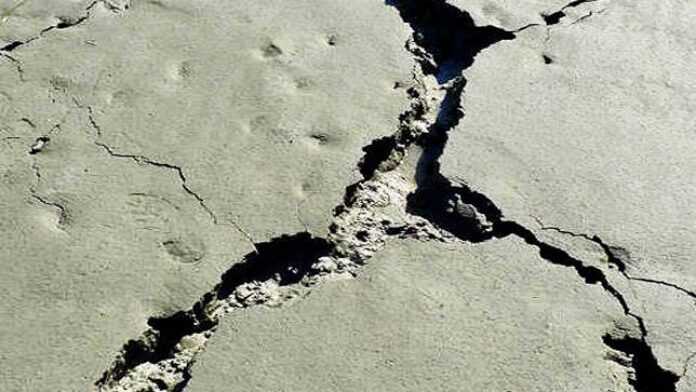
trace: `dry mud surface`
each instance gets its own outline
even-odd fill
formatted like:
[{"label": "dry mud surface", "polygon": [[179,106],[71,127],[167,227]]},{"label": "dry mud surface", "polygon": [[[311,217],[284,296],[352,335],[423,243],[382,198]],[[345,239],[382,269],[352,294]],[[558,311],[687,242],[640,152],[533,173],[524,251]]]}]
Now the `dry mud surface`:
[{"label": "dry mud surface", "polygon": [[263,391],[461,391],[696,392],[696,151],[696,42],[694,1],[594,0],[565,1],[451,0],[197,0],[0,0],[0,387],[2,391],[166,392]]}]

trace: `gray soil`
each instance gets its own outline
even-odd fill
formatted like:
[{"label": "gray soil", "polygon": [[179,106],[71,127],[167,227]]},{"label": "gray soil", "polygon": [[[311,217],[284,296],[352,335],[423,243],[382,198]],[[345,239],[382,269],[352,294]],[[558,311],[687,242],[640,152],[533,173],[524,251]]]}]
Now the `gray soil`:
[{"label": "gray soil", "polygon": [[687,1],[603,0],[556,1],[462,0],[51,0],[0,0],[0,377],[0,390],[12,392],[459,391],[696,392],[696,262],[696,161],[696,34],[692,29],[696,3]]}]

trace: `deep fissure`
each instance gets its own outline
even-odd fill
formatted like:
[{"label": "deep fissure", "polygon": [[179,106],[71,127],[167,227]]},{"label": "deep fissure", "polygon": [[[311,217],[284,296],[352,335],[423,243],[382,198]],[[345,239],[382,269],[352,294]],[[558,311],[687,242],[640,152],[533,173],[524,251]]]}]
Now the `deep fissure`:
[{"label": "deep fissure", "polygon": [[609,347],[613,349],[624,353],[629,357],[633,368],[635,372],[634,378],[629,378],[629,383],[635,388],[636,392],[676,392],[676,384],[681,377],[674,373],[661,368],[650,346],[646,343],[644,339],[637,339],[629,336],[616,338],[608,334],[603,337],[603,342]]},{"label": "deep fissure", "polygon": [[[543,242],[529,229],[513,221],[506,220],[501,210],[486,196],[464,185],[455,184],[441,174],[439,160],[448,141],[448,133],[457,126],[464,114],[461,109],[461,96],[467,81],[461,73],[473,64],[475,56],[487,47],[501,41],[515,39],[515,33],[491,26],[477,27],[469,14],[442,0],[395,1],[387,0],[386,4],[395,8],[414,32],[406,47],[413,55],[423,75],[432,76],[438,81],[437,89],[444,90],[435,119],[430,122],[427,117],[431,110],[423,96],[427,87],[414,75],[416,85],[407,89],[412,106],[399,117],[400,124],[395,134],[375,140],[363,149],[365,153],[358,166],[363,176],[362,180],[346,188],[343,204],[335,208],[334,215],[338,217],[356,208],[360,208],[361,193],[373,185],[381,173],[387,173],[399,166],[405,154],[416,145],[422,149],[415,175],[417,190],[407,197],[405,211],[422,218],[444,231],[464,241],[479,242],[511,236],[515,236],[538,248],[540,256],[551,263],[573,268],[586,283],[600,285],[619,302],[625,314],[634,318],[640,327],[642,338],[632,340],[603,338],[605,345],[630,355],[636,375],[634,387],[641,392],[657,386],[666,391],[674,390],[679,377],[660,367],[646,341],[647,331],[641,317],[632,313],[620,292],[611,285],[602,271],[570,256],[566,251]],[[181,376],[171,385],[159,379],[150,380],[161,390],[183,391],[191,377],[190,368],[204,344],[183,356],[180,345],[186,338],[197,335],[211,336],[223,314],[234,308],[268,303],[272,295],[263,288],[269,284],[282,288],[311,285],[310,279],[325,272],[321,266],[331,259],[345,256],[333,239],[314,238],[308,233],[298,233],[255,244],[258,251],[246,255],[241,263],[233,265],[222,277],[221,282],[188,310],[165,317],[152,317],[148,323],[151,328],[138,339],[129,341],[111,369],[107,370],[97,384],[100,389],[114,386],[141,365],[169,362],[163,366],[173,367]],[[385,236],[404,236],[416,229],[412,227],[385,227]],[[359,242],[369,243],[374,240],[367,230],[357,230],[354,235]],[[367,256],[356,253],[349,257],[354,263],[364,263]],[[336,234],[340,228],[333,224],[331,231]],[[177,362],[177,355],[182,356],[181,362]]]},{"label": "deep fissure", "polygon": [[[97,386],[106,386],[124,377],[128,371],[145,362],[155,363],[171,358],[184,337],[195,334],[211,332],[217,327],[219,319],[213,315],[212,308],[218,306],[218,302],[231,296],[235,290],[245,283],[254,282],[263,282],[273,278],[282,286],[296,284],[309,275],[313,263],[320,257],[329,255],[331,247],[326,240],[312,237],[309,233],[299,233],[288,236],[282,236],[263,243],[256,243],[256,251],[246,255],[241,263],[235,264],[222,275],[221,282],[206,294],[187,311],[180,311],[166,317],[153,317],[148,320],[149,330],[139,339],[127,342],[116,362],[97,382]],[[184,386],[190,378],[189,369],[185,367],[182,371]]]},{"label": "deep fissure", "polygon": [[[419,2],[386,1],[398,8],[402,17],[414,30],[414,40],[431,54],[434,61],[419,61],[424,73],[437,75],[438,80],[451,83],[441,105],[437,120],[428,132],[417,141],[423,150],[416,169],[417,190],[408,197],[407,212],[421,216],[437,226],[465,241],[476,242],[513,235],[538,248],[540,257],[552,263],[574,268],[577,273],[587,284],[598,284],[618,301],[625,314],[635,319],[641,332],[641,339],[621,346],[632,354],[636,379],[631,382],[639,392],[651,390],[656,387],[666,391],[675,390],[679,376],[660,367],[646,339],[648,333],[643,319],[632,312],[623,296],[608,280],[601,269],[586,265],[563,250],[539,240],[533,231],[514,221],[504,220],[502,211],[489,198],[465,185],[457,186],[441,174],[439,160],[443,153],[448,140],[448,133],[458,125],[464,114],[461,110],[461,97],[466,81],[460,74],[473,63],[474,56],[495,42],[515,38],[514,33],[490,26],[483,27],[479,34],[474,33],[469,50],[457,53],[449,58],[452,41],[457,41],[458,33],[477,28],[468,14],[442,1],[432,14],[418,6],[432,3],[424,0]],[[611,252],[611,248],[603,242],[599,242],[615,265],[623,272],[626,266]],[[452,17],[442,19],[434,28],[429,24],[431,15],[440,15],[441,11]],[[570,3],[557,13],[559,21],[565,15],[562,10],[595,0],[578,0]],[[452,35],[442,34],[441,28],[455,22]],[[604,343],[611,347],[604,338]]]}]

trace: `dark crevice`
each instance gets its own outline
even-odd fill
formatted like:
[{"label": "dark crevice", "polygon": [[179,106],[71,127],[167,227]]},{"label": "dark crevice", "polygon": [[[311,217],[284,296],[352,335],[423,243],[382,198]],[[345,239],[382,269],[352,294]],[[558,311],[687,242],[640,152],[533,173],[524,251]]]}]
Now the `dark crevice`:
[{"label": "dark crevice", "polygon": [[[537,247],[542,258],[554,264],[573,268],[580,277],[588,284],[599,284],[619,302],[625,313],[634,317],[638,321],[642,332],[646,332],[643,320],[639,317],[632,314],[625,300],[619,291],[611,285],[601,269],[585,265],[582,261],[571,256],[568,252],[539,240],[533,231],[514,221],[505,220],[501,211],[491,200],[484,195],[472,190],[467,185],[455,185],[439,173],[434,173],[427,183],[420,187],[408,197],[407,211],[411,213],[425,218],[437,226],[463,240],[473,242],[479,242],[511,236],[516,236],[524,240],[527,244]],[[457,210],[451,207],[457,202],[461,202],[477,213],[471,214],[469,219],[462,219]],[[478,213],[484,217],[490,229],[482,230],[482,220],[478,217]]]},{"label": "dark crevice", "polygon": [[[460,107],[461,93],[467,81],[460,74],[473,63],[476,55],[486,48],[502,40],[511,40],[515,38],[515,33],[492,26],[476,26],[470,14],[442,0],[386,0],[384,3],[397,9],[402,19],[413,29],[412,40],[416,46],[406,44],[406,49],[411,52],[425,75],[433,75],[447,92],[441,103],[436,121],[430,128],[426,137],[439,138],[446,137],[446,132],[458,123],[463,116]],[[421,94],[417,88],[411,87],[406,90],[412,102],[410,108],[399,116],[400,125],[397,133],[376,140],[362,149],[365,153],[359,164],[363,180],[346,188],[344,204],[349,206],[352,197],[361,184],[373,178],[377,171],[388,171],[399,165],[400,159],[411,144],[418,141],[420,135],[416,136],[411,128],[415,122],[422,121],[429,109],[423,101]],[[345,206],[338,206],[333,213],[338,214]]]},{"label": "dark crevice", "polygon": [[[154,317],[147,320],[150,328],[141,339],[128,341],[123,348],[121,356],[113,367],[97,381],[96,386],[103,386],[115,383],[126,375],[128,371],[145,362],[156,363],[174,356],[178,345],[185,336],[200,333],[213,332],[219,321],[209,313],[211,305],[218,301],[231,296],[235,289],[246,283],[261,282],[273,279],[281,286],[296,284],[312,273],[311,266],[320,257],[329,255],[332,248],[326,240],[312,237],[309,233],[299,233],[292,235],[285,235],[266,242],[255,244],[257,251],[247,254],[241,263],[235,264],[222,275],[221,282],[211,291],[207,293],[187,311],[181,311],[166,317]],[[191,379],[187,369],[183,374],[186,381]],[[185,383],[177,386],[178,390],[183,390]]]},{"label": "dark crevice", "polygon": [[[672,392],[678,378],[660,367],[645,339],[647,332],[642,318],[632,313],[620,292],[609,283],[602,270],[586,265],[563,250],[541,241],[531,230],[514,221],[505,220],[502,211],[486,196],[464,185],[455,184],[441,174],[439,160],[448,141],[448,133],[457,126],[464,114],[461,108],[461,97],[466,85],[462,72],[472,65],[477,54],[494,43],[515,38],[515,33],[491,26],[477,27],[468,13],[442,0],[386,0],[386,4],[396,8],[403,19],[414,31],[411,45],[405,46],[415,57],[424,74],[435,76],[445,93],[437,112],[437,117],[424,134],[415,134],[410,127],[417,121],[424,120],[429,109],[417,88],[408,89],[412,106],[400,116],[400,126],[395,135],[376,140],[362,149],[365,153],[358,167],[364,179],[346,188],[343,204],[335,209],[334,216],[349,209],[362,184],[374,178],[377,172],[390,170],[399,164],[399,157],[415,142],[423,149],[416,170],[417,190],[407,197],[407,212],[423,217],[439,228],[465,241],[478,242],[514,236],[537,248],[541,257],[551,263],[573,268],[586,284],[598,284],[618,301],[624,312],[639,323],[642,339],[605,339],[605,344],[631,355],[640,386],[651,386],[649,378],[659,377],[658,385],[667,385],[659,391]],[[283,286],[299,283],[315,274],[312,266],[320,257],[332,255],[335,248],[329,241],[302,233],[276,238],[268,242],[255,244],[258,251],[247,255],[242,263],[233,265],[221,278],[221,283],[201,298],[191,309],[168,316],[149,320],[150,329],[141,339],[129,341],[124,347],[122,357],[97,383],[98,387],[113,384],[138,365],[147,362],[156,363],[173,356],[181,339],[194,333],[213,333],[220,319],[209,311],[215,304],[234,296],[237,288],[245,284],[273,279]],[[184,381],[173,389],[182,391],[191,376],[188,363],[184,373]],[[410,228],[394,227],[387,231],[387,235],[399,235]],[[363,235],[359,230],[355,235],[359,241]],[[575,1],[567,6],[575,6],[584,2]],[[138,161],[143,157],[123,156]]]},{"label": "dark crevice", "polygon": [[636,392],[676,392],[676,384],[681,378],[673,372],[665,370],[660,367],[656,358],[649,345],[643,339],[639,339],[626,336],[626,337],[617,338],[610,335],[605,335],[602,340],[607,346],[613,349],[625,353],[630,359],[632,368],[635,370],[635,374],[629,379],[629,383],[635,388]]},{"label": "dark crevice", "polygon": [[566,16],[565,12],[561,11],[557,11],[549,14],[543,14],[541,15],[546,25],[554,25],[559,23],[562,18]]},{"label": "dark crevice", "polygon": [[[139,340],[131,340],[124,346],[121,356],[97,383],[98,387],[115,384],[137,366],[144,363],[157,363],[173,357],[178,343],[185,337],[193,334],[213,332],[217,325],[218,318],[210,315],[210,306],[234,295],[236,289],[245,284],[273,279],[282,286],[295,284],[314,273],[311,267],[320,257],[329,255],[336,249],[327,240],[314,238],[305,232],[291,236],[283,236],[266,243],[255,244],[257,251],[246,256],[243,263],[235,264],[222,276],[221,283],[205,295],[190,309],[162,318],[151,318],[148,322],[150,329]],[[413,35],[418,43],[438,53],[435,58],[438,63],[431,73],[441,75],[448,72],[459,73],[471,64],[476,54],[499,39],[512,39],[514,34],[491,27],[477,28],[469,15],[442,1],[418,1],[414,2],[390,2],[402,12],[410,17],[411,23],[421,32]],[[359,166],[364,179],[348,187],[345,194],[345,204],[336,208],[335,215],[350,207],[352,200],[361,184],[373,178],[378,170],[389,170],[399,163],[399,157],[417,138],[412,129],[414,122],[423,120],[428,110],[419,89],[412,87],[406,90],[411,100],[410,108],[400,115],[400,125],[395,135],[376,140],[364,148],[365,154]],[[435,127],[443,129],[436,135],[443,135],[445,129],[463,116],[457,107],[464,84],[463,78],[448,78],[453,81],[442,104]],[[118,153],[99,141],[95,142],[113,157],[129,159],[142,163],[176,170],[184,183],[185,179],[180,167],[156,162],[142,156]],[[190,377],[187,366],[183,373],[184,382],[175,387],[182,391]],[[94,122],[90,110],[90,120],[97,133],[101,133],[100,129]],[[457,35],[451,36],[447,31],[455,29]],[[355,235],[359,241],[362,235],[358,231]],[[394,228],[397,236],[402,230]]]},{"label": "dark crevice", "polygon": [[394,136],[386,136],[374,140],[367,146],[363,147],[364,155],[358,165],[363,178],[372,178],[379,167],[383,162],[387,161],[395,148],[397,143]]},{"label": "dark crevice", "polygon": [[[487,47],[502,40],[515,39],[514,34],[492,26],[477,27],[469,14],[443,1],[414,1],[410,2],[393,0],[386,3],[398,9],[402,18],[412,27],[415,42],[433,56],[434,64],[421,63],[424,73],[442,73],[442,65],[456,66],[454,75],[447,69],[444,87],[446,94],[440,105],[436,121],[417,142],[423,149],[417,165],[416,174],[417,190],[408,197],[407,212],[423,217],[442,229],[465,241],[476,242],[513,235],[538,248],[541,257],[555,264],[573,267],[585,282],[592,284],[599,283],[618,300],[626,314],[631,314],[624,298],[608,281],[602,271],[594,267],[586,266],[563,250],[540,241],[530,230],[516,222],[504,220],[501,210],[487,197],[465,186],[456,186],[440,173],[440,159],[448,142],[449,132],[457,126],[464,114],[461,108],[461,97],[467,81],[460,74],[473,63],[475,56]],[[638,321],[644,333],[645,327],[641,318],[634,316]]]},{"label": "dark crevice", "polygon": [[502,40],[514,39],[514,33],[492,26],[476,26],[470,14],[443,0],[388,0],[384,2],[397,9],[403,21],[409,25],[413,31],[413,41],[427,53],[418,59],[425,75],[435,75],[440,83],[445,83],[461,74],[461,71],[472,65],[475,57],[481,50]]},{"label": "dark crevice", "polygon": [[541,14],[543,21],[544,19],[545,24],[549,26],[557,24],[566,16],[565,10],[569,8],[574,8],[586,3],[594,2],[598,0],[577,0],[571,2],[567,4],[559,10],[554,12],[548,13],[543,13]]},{"label": "dark crevice", "polygon": [[688,296],[696,299],[696,292],[691,291],[673,283],[649,278],[637,277],[633,276],[627,272],[627,267],[631,262],[631,257],[629,251],[625,248],[608,244],[597,235],[590,235],[582,233],[577,233],[555,227],[542,226],[541,230],[550,230],[575,237],[580,237],[595,243],[601,247],[607,257],[607,261],[610,266],[614,266],[623,276],[629,280],[661,285],[675,289]]},{"label": "dark crevice", "polygon": [[[614,287],[601,269],[586,265],[580,260],[573,257],[564,250],[541,241],[531,230],[516,222],[505,220],[500,210],[490,199],[464,185],[457,186],[438,173],[434,173],[427,182],[408,197],[407,211],[427,219],[436,226],[463,240],[471,242],[479,242],[511,236],[519,237],[528,244],[538,248],[540,257],[553,264],[573,268],[586,284],[598,284],[619,303],[625,314],[636,320],[640,329],[641,339],[612,340],[610,345],[605,337],[605,343],[612,348],[621,347],[623,351],[632,355],[632,364],[636,374],[636,380],[631,382],[638,392],[675,391],[676,383],[679,379],[677,375],[660,367],[646,339],[648,333],[644,320],[630,309],[627,302],[619,290]],[[457,208],[452,208],[461,202],[475,212],[463,217]],[[616,258],[614,262],[620,269],[625,267]],[[484,221],[478,216],[485,216]]]},{"label": "dark crevice", "polygon": [[82,23],[86,20],[87,20],[89,15],[85,15],[73,20],[62,20],[54,26],[43,31],[45,32],[50,30],[54,28],[57,29],[65,29],[76,26]]},{"label": "dark crevice", "polygon": [[8,52],[12,51],[18,47],[23,45],[26,42],[20,41],[14,41],[2,47],[0,47],[0,51],[7,52]]},{"label": "dark crevice", "polygon": [[[657,366],[657,361],[649,362],[646,353],[652,353],[645,339],[647,330],[643,319],[631,311],[624,297],[608,280],[603,271],[571,256],[568,252],[539,240],[533,231],[514,221],[504,220],[502,212],[489,198],[465,185],[456,185],[441,174],[439,161],[448,142],[449,132],[457,126],[464,114],[461,108],[461,98],[466,82],[461,73],[472,65],[477,54],[489,46],[500,41],[514,39],[516,34],[491,26],[477,27],[469,14],[443,1],[401,1],[393,0],[386,3],[399,9],[402,19],[414,29],[413,40],[418,46],[410,49],[417,58],[424,73],[435,75],[446,92],[439,109],[436,121],[417,142],[423,148],[415,173],[417,188],[407,199],[407,212],[423,217],[439,228],[465,241],[478,242],[515,235],[538,249],[540,257],[554,264],[573,268],[586,284],[598,284],[618,302],[625,314],[637,320],[642,339],[638,341],[646,348],[637,351],[636,373],[642,373],[641,380],[654,374],[669,374]],[[626,268],[619,258],[611,256],[611,261],[621,270]],[[549,23],[564,16],[562,12],[549,15]],[[674,389],[677,378],[667,378],[662,379]],[[574,7],[588,1],[575,1],[563,8]],[[423,49],[427,53],[422,53],[417,49]]]},{"label": "dark crevice", "polygon": [[363,148],[364,154],[358,163],[358,167],[363,178],[358,182],[348,185],[345,190],[342,204],[335,207],[333,211],[333,216],[338,216],[353,204],[356,194],[364,184],[372,180],[378,172],[387,172],[399,166],[406,151],[418,138],[418,130],[414,129],[414,123],[425,122],[424,118],[428,111],[428,108],[422,93],[417,87],[409,87],[406,91],[410,100],[409,108],[399,115],[399,124],[396,132],[392,135],[376,139]]}]

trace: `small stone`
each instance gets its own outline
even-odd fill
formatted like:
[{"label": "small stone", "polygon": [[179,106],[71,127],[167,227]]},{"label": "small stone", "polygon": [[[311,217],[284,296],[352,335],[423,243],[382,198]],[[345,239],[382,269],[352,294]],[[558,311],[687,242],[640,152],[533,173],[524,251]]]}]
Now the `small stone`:
[{"label": "small stone", "polygon": [[37,138],[30,148],[30,152],[28,152],[32,155],[36,154],[42,151],[46,146],[50,140],[51,139],[47,136],[42,136],[38,138]]}]

